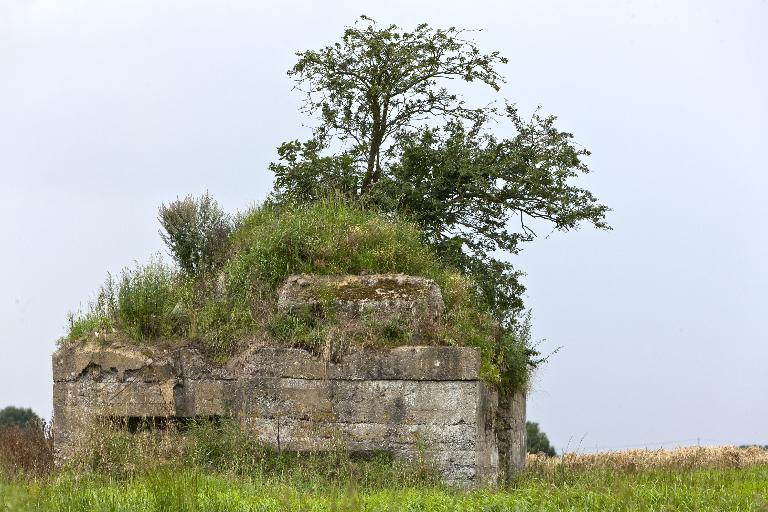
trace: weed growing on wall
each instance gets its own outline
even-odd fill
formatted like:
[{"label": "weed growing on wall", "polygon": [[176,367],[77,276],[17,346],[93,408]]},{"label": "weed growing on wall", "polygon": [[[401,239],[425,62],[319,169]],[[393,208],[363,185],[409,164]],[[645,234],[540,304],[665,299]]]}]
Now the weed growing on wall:
[{"label": "weed growing on wall", "polygon": [[164,263],[160,257],[154,257],[145,265],[137,263],[132,267],[123,269],[117,281],[110,275],[100,289],[96,300],[90,304],[87,311],[70,315],[69,320],[70,327],[68,339],[77,340],[102,337],[102,339],[115,332],[120,332],[133,340],[150,340],[181,335],[187,331],[186,321],[179,307],[183,289],[183,278],[175,270]]}]

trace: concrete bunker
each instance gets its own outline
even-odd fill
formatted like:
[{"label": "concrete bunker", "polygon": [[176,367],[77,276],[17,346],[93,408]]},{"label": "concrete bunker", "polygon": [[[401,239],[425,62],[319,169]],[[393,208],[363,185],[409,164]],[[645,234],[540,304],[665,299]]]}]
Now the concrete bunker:
[{"label": "concrete bunker", "polygon": [[[429,458],[448,483],[465,486],[495,481],[522,468],[525,458],[525,392],[501,393],[480,378],[480,352],[472,347],[411,345],[391,348],[349,347],[339,359],[298,348],[251,345],[222,365],[211,364],[195,347],[183,345],[165,349],[150,345],[89,342],[63,345],[53,356],[55,450],[59,462],[76,452],[89,426],[98,418],[125,418],[128,423],[178,421],[190,418],[236,418],[263,442],[284,451],[323,451],[342,445],[353,452],[387,452],[402,459]],[[352,320],[371,310],[379,319],[394,315],[416,323],[440,316],[443,307],[439,289],[431,280],[399,275],[327,277],[292,276],[279,291],[279,308],[287,312],[310,309],[316,313],[333,303]],[[327,290],[342,290],[339,300]]]}]

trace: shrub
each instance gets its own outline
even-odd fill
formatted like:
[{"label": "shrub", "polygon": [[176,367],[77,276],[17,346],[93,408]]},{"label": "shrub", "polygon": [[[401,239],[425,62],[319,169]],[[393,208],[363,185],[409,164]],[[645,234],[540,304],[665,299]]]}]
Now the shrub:
[{"label": "shrub", "polygon": [[8,406],[1,410],[0,411],[0,428],[16,426],[21,427],[35,426],[40,422],[40,418],[29,408],[21,408],[12,406]]},{"label": "shrub", "polygon": [[533,342],[531,330],[531,315],[530,311],[517,319],[517,323],[499,332],[496,363],[501,371],[500,381],[502,389],[523,389],[527,386],[530,373],[539,366],[547,362],[550,357],[560,349],[558,348],[544,357],[537,349],[537,342]]},{"label": "shrub", "polygon": [[207,193],[198,199],[189,196],[161,206],[159,210],[159,220],[162,227],[160,234],[180,268],[189,275],[198,275],[218,268],[225,259],[229,236],[232,230],[233,221]]}]

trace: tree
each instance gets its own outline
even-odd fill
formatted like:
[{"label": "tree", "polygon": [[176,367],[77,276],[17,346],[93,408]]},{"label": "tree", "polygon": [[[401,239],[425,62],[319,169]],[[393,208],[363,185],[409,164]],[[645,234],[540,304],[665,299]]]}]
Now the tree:
[{"label": "tree", "polygon": [[12,427],[14,426],[25,427],[37,424],[40,422],[40,418],[29,408],[21,408],[12,406],[8,406],[1,410],[0,411],[0,428]]},{"label": "tree", "polygon": [[[367,27],[347,26],[341,41],[317,51],[310,50],[297,53],[299,60],[287,74],[295,78],[297,88],[305,94],[304,112],[317,117],[321,123],[315,129],[313,139],[307,143],[293,141],[282,145],[278,150],[280,157],[287,165],[274,164],[279,188],[292,188],[297,160],[321,164],[316,177],[331,173],[335,185],[354,195],[364,195],[381,179],[385,171],[384,158],[393,156],[387,144],[405,131],[418,126],[419,122],[437,117],[462,120],[476,120],[486,114],[482,109],[468,109],[458,95],[440,84],[444,81],[458,79],[483,82],[498,91],[502,79],[493,66],[507,61],[496,52],[483,55],[473,42],[460,38],[464,32],[452,27],[446,30],[430,28],[427,24],[421,24],[412,32],[402,31],[395,25],[380,29],[372,19],[362,15],[361,21],[368,22]],[[327,148],[332,138],[342,145],[338,165],[316,157],[319,151]],[[332,172],[332,168],[339,168],[341,175]]]},{"label": "tree", "polygon": [[[304,111],[315,116],[319,122],[309,142],[291,141],[278,147],[279,161],[269,167],[275,174],[274,201],[291,203],[313,201],[331,192],[339,192],[370,207],[407,216],[420,225],[428,242],[446,262],[474,277],[489,308],[504,326],[513,326],[523,308],[520,274],[509,262],[498,257],[499,253],[516,254],[522,242],[534,240],[537,229],[545,223],[564,231],[578,228],[582,221],[609,230],[604,217],[609,210],[588,191],[571,183],[589,170],[583,159],[590,152],[574,143],[572,134],[556,129],[554,116],[535,115],[525,121],[509,103],[500,113],[495,107],[469,108],[455,90],[447,88],[451,81],[483,82],[497,92],[504,79],[494,68],[508,61],[497,52],[485,54],[457,28],[433,29],[424,23],[409,33],[394,25],[380,29],[373,20],[363,17],[366,27],[355,26],[346,28],[341,41],[322,49],[297,53],[299,60],[289,72],[305,95]],[[510,127],[508,138],[497,137],[490,129],[502,127],[501,121]]]},{"label": "tree", "polygon": [[400,139],[401,158],[391,165],[389,173],[372,192],[370,201],[389,210],[401,212],[414,219],[424,229],[426,240],[450,263],[475,276],[489,305],[500,319],[514,318],[523,305],[521,298],[523,288],[511,263],[492,256],[500,252],[517,253],[521,243],[533,240],[537,236],[533,226],[546,222],[561,230],[576,229],[581,221],[588,221],[601,228],[608,228],[604,218],[607,209],[588,191],[572,185],[569,181],[590,169],[580,160],[589,152],[572,144],[572,134],[557,130],[554,116],[543,117],[536,113],[527,121],[522,119],[514,107],[506,106],[505,117],[514,130],[511,137],[499,140],[482,122],[469,126],[453,121],[440,128],[425,128],[402,135]]},{"label": "tree", "polygon": [[555,456],[556,452],[553,446],[550,445],[550,442],[546,434],[540,430],[538,423],[528,421],[526,422],[527,444],[527,453],[542,453],[548,456]]}]

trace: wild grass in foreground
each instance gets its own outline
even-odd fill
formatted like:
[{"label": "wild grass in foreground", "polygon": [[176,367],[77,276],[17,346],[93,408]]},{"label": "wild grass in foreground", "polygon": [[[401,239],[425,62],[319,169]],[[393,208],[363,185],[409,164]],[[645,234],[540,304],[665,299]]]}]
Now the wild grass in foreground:
[{"label": "wild grass in foreground", "polygon": [[[590,455],[569,455],[562,458],[546,459],[530,456],[528,470],[506,486],[467,492],[442,486],[433,481],[393,479],[390,484],[381,478],[359,478],[360,474],[351,471],[342,478],[293,471],[287,465],[284,470],[249,474],[213,471],[195,467],[146,469],[127,477],[107,476],[103,473],[68,470],[42,477],[17,475],[0,480],[0,510],[109,511],[392,511],[597,511],[768,511],[768,454],[758,449],[716,448],[690,448],[673,451],[637,451]],[[320,464],[312,467],[319,472],[328,466]]]},{"label": "wild grass in foreground", "polygon": [[572,473],[569,478],[554,482],[524,474],[510,486],[502,489],[484,489],[467,492],[435,486],[368,489],[357,486],[354,482],[315,489],[298,487],[279,479],[263,479],[204,473],[193,470],[178,472],[164,470],[149,472],[127,480],[118,480],[92,475],[82,477],[70,472],[38,480],[19,480],[0,483],[0,510],[105,511],[342,511],[551,511],[572,510],[587,511],[662,510],[705,511],[768,511],[768,465],[749,468],[673,470],[644,470],[632,473],[618,473],[607,470],[590,470]]}]

